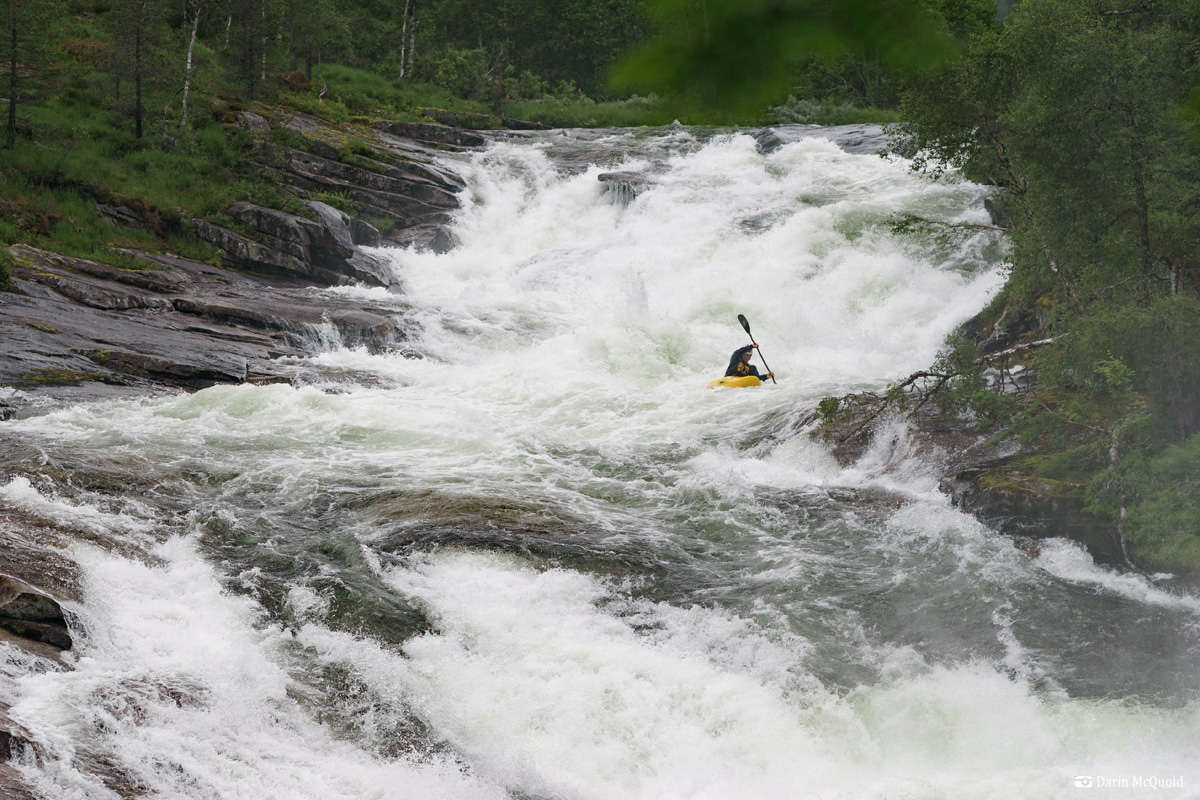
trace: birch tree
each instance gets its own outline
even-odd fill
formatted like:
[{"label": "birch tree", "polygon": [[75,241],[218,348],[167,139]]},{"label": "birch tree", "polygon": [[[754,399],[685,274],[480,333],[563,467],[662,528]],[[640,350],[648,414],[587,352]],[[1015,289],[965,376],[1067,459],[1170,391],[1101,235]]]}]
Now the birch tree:
[{"label": "birch tree", "polygon": [[181,129],[187,126],[189,96],[193,59],[193,55],[201,16],[203,9],[203,0],[187,0],[185,8],[192,18],[192,28],[186,55],[181,104],[181,117],[179,125]]}]

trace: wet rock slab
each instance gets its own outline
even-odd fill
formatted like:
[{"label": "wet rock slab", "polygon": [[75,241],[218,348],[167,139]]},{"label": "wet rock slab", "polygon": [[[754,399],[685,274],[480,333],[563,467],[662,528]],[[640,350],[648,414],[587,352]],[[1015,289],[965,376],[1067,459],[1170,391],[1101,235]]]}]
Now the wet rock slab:
[{"label": "wet rock slab", "polygon": [[[324,292],[297,278],[251,275],[171,256],[147,256],[154,269],[126,270],[17,245],[11,248],[16,292],[0,292],[0,330],[6,345],[0,356],[0,385],[75,402],[171,389],[197,389],[223,383],[288,381],[296,377],[297,365],[282,358],[312,356],[331,336],[347,346],[364,346],[375,352],[398,347],[407,337],[393,303],[373,304]],[[12,415],[12,398],[0,397],[0,416]]]}]

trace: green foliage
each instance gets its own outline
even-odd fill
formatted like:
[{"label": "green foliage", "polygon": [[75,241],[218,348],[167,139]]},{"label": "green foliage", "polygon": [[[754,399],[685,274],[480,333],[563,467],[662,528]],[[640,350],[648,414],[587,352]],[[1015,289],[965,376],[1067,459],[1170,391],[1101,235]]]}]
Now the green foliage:
[{"label": "green foliage", "polygon": [[893,129],[893,150],[915,153],[914,166],[937,177],[959,168],[969,178],[1001,184],[1012,216],[1012,266],[1004,300],[1037,315],[1059,340],[1036,357],[1038,388],[1016,419],[1014,430],[1037,456],[1026,458],[1027,471],[1074,486],[1093,511],[1121,521],[1136,558],[1197,565],[1195,502],[1171,484],[1193,467],[1200,421],[1200,220],[1194,198],[1199,197],[1200,63],[1200,8],[1188,0],[1172,0],[1117,8],[1084,0],[1043,0],[1015,4],[1002,25],[977,23],[960,57],[946,62],[936,73],[909,79],[901,111],[908,124]]},{"label": "green foliage", "polygon": [[1200,297],[1176,295],[1162,298],[1146,304],[1107,309],[1082,316],[1074,322],[1072,334],[1044,358],[1040,379],[1049,384],[1092,394],[1115,395],[1125,392],[1146,393],[1154,412],[1174,421],[1175,440],[1183,440],[1200,430]]},{"label": "green foliage", "polygon": [[351,198],[349,191],[331,192],[333,191],[319,191],[312,194],[310,199],[330,206],[352,216],[358,216],[358,210]]},{"label": "green foliage", "polygon": [[[417,109],[426,107],[457,108],[462,104],[463,110],[483,110],[469,103],[463,104],[460,98],[433,84],[394,80],[372,71],[339,64],[324,64],[314,72],[314,83],[326,91],[326,102],[339,102],[351,114],[377,114],[387,117],[398,117],[414,114]],[[319,104],[314,91],[297,95],[289,95],[283,99],[289,103]],[[431,54],[429,58],[436,58],[436,54]]]},{"label": "green foliage", "polygon": [[221,250],[193,235],[176,235],[169,237],[167,244],[168,250],[183,258],[215,265],[221,265]]},{"label": "green foliage", "polygon": [[981,429],[1006,419],[1013,413],[1015,407],[1012,398],[999,391],[998,381],[1001,377],[981,362],[979,350],[972,341],[962,336],[953,336],[948,339],[946,347],[939,353],[930,371],[938,375],[947,377],[933,397],[943,413],[973,415]]},{"label": "green foliage", "polygon": [[1200,85],[1197,85],[1186,102],[1180,107],[1180,121],[1192,141],[1194,148],[1200,148]]},{"label": "green foliage", "polygon": [[[1129,502],[1126,512],[1126,526],[1135,558],[1153,566],[1187,566],[1194,570],[1200,570],[1200,437],[1192,437],[1183,443],[1172,446],[1150,458],[1138,456],[1126,459],[1121,466],[1121,485],[1128,492]],[[1106,488],[1106,481],[1095,488]]]},{"label": "green foliage", "polygon": [[604,102],[594,102],[587,98],[565,99],[552,98],[541,100],[510,102],[504,108],[504,114],[508,117],[542,123],[551,127],[630,127],[667,125],[675,120],[672,111],[658,97],[634,97],[625,100]]},{"label": "green foliage", "polygon": [[498,95],[502,90],[502,83],[493,75],[495,68],[489,62],[487,52],[481,48],[473,49],[452,49],[441,52],[432,58],[428,66],[433,83],[460,97],[486,101],[499,99]]},{"label": "green foliage", "polygon": [[291,107],[303,112],[336,124],[348,122],[351,117],[351,113],[347,106],[339,100],[328,101],[315,95],[307,93],[293,93],[281,97],[281,101]]},{"label": "green foliage", "polygon": [[367,143],[360,139],[350,137],[339,150],[338,157],[342,162],[370,171],[382,174],[387,174],[387,167],[375,160],[377,154]]},{"label": "green foliage", "polygon": [[1182,0],[1169,1],[1128,14],[1106,14],[1084,0],[1049,0],[1017,6],[1003,31],[975,37],[966,55],[926,81],[915,83],[903,110],[912,124],[901,135],[916,137],[899,145],[917,150],[919,168],[965,167],[969,177],[1006,184],[1008,201],[1014,208],[1015,277],[1034,293],[1050,288],[1081,300],[1099,292],[1114,292],[1129,300],[1148,291],[1157,292],[1195,270],[1191,256],[1200,240],[1200,219],[1187,206],[1200,182],[1200,163],[1188,145],[1178,109],[1194,89],[1197,76],[1196,17],[1179,13]]},{"label": "green foliage", "polygon": [[270,135],[271,142],[287,147],[298,150],[306,150],[309,146],[308,140],[301,134],[296,131],[286,127],[280,126],[273,126]]},{"label": "green foliage", "polygon": [[837,418],[841,403],[841,399],[836,397],[826,397],[821,400],[818,405],[818,413],[823,425],[827,427],[833,425]]},{"label": "green foliage", "polygon": [[15,287],[11,273],[12,260],[10,251],[8,245],[0,241],[0,291],[12,291]]},{"label": "green foliage", "polygon": [[[425,30],[431,31],[430,51],[443,53],[481,51],[485,70],[480,74],[477,62],[467,70],[477,76],[490,72],[489,81],[502,82],[527,73],[554,87],[566,81],[592,96],[601,96],[605,91],[606,76],[612,64],[646,35],[646,22],[641,0],[510,0],[497,4],[481,4],[472,0],[442,0],[428,5]],[[432,78],[434,60],[419,69],[426,78]],[[509,99],[535,99],[537,95],[517,92]]]},{"label": "green foliage", "polygon": [[953,40],[933,9],[918,0],[862,0],[852,3],[776,3],[763,0],[706,0],[700,4],[682,0],[655,0],[650,5],[661,32],[654,40],[627,59],[615,72],[616,87],[626,90],[649,90],[678,101],[681,108],[694,111],[716,121],[741,121],[786,98],[793,86],[795,66],[805,57],[832,60],[858,53],[900,71],[929,69],[954,52]]}]

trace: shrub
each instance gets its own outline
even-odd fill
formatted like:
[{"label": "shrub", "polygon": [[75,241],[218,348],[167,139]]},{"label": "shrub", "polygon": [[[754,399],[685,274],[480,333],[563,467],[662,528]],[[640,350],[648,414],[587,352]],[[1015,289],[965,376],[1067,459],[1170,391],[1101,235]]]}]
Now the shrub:
[{"label": "shrub", "polygon": [[310,199],[330,206],[352,216],[357,215],[357,208],[351,199],[349,191],[341,191],[337,192],[327,191],[319,191],[312,194]]},{"label": "shrub", "polygon": [[306,150],[309,146],[308,141],[301,133],[286,127],[276,126],[271,129],[270,137],[271,141],[277,144],[299,150]]},{"label": "shrub", "polygon": [[11,291],[16,288],[11,276],[11,269],[12,259],[8,244],[0,242],[0,291]]},{"label": "shrub", "polygon": [[1125,460],[1123,477],[1130,499],[1125,520],[1127,535],[1135,557],[1154,565],[1182,565],[1200,571],[1200,449],[1200,436],[1194,436],[1185,442],[1168,448],[1157,456],[1147,459],[1137,456]]}]

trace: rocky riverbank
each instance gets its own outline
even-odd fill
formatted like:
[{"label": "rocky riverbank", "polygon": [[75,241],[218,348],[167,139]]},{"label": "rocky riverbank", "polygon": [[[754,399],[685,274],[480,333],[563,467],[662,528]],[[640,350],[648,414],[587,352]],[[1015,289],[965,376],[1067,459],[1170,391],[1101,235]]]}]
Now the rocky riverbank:
[{"label": "rocky riverbank", "polygon": [[[1030,458],[1038,455],[1036,443],[1019,443],[1003,423],[983,424],[970,413],[942,409],[930,388],[943,376],[924,370],[883,394],[866,393],[840,398],[837,412],[829,414],[814,434],[826,441],[843,467],[856,461],[869,447],[884,448],[937,465],[942,476],[939,487],[957,507],[996,530],[1013,537],[1028,551],[1036,553],[1038,540],[1057,536],[1082,543],[1097,562],[1124,569],[1140,570],[1131,560],[1118,530],[1110,520],[1086,512],[1081,486],[1034,475],[1029,468]],[[1011,310],[997,317],[978,316],[963,325],[956,334],[974,342],[979,358],[989,366],[985,374],[997,394],[1010,395],[1018,403],[1030,401],[1036,394],[1037,376],[1031,356],[1036,348],[1049,342],[1035,319]]]},{"label": "rocky riverbank", "polygon": [[[31,393],[76,401],[224,383],[294,381],[301,377],[290,356],[310,355],[328,341],[375,350],[404,347],[405,325],[388,309],[322,292],[320,288],[352,283],[403,292],[395,275],[370,248],[411,245],[441,251],[454,245],[446,225],[463,184],[451,166],[458,153],[486,144],[484,135],[443,125],[360,121],[342,126],[286,110],[272,116],[220,108],[214,110],[226,125],[254,136],[253,162],[304,214],[238,202],[227,209],[221,221],[192,220],[195,234],[221,251],[221,265],[201,263],[169,253],[129,253],[126,267],[120,268],[19,245],[11,249],[14,290],[0,296],[0,325],[7,346],[0,362],[0,417],[16,415]],[[108,198],[96,206],[116,225],[153,227],[153,213],[135,203]],[[341,198],[360,212],[353,217],[316,198]]]},{"label": "rocky riverbank", "polygon": [[[195,233],[221,251],[221,264],[204,263],[165,252],[128,252],[122,268],[20,245],[10,248],[12,291],[0,293],[0,419],[39,413],[46,405],[200,389],[218,384],[335,381],[303,359],[333,345],[405,352],[409,323],[391,301],[384,307],[326,290],[348,284],[385,288],[397,296],[403,291],[394,273],[371,249],[385,244],[444,250],[454,245],[446,225],[463,184],[450,166],[458,153],[487,143],[483,135],[442,125],[363,122],[341,126],[292,112],[275,116],[227,111],[224,122],[253,134],[256,164],[304,214],[238,202],[226,210],[223,221],[192,220]],[[66,551],[90,533],[0,504],[0,635],[12,659],[39,663],[43,669],[70,669],[75,636],[71,609],[81,600],[78,570]],[[0,796],[17,800],[34,797],[8,762],[13,757],[37,764],[42,757],[34,740],[10,717],[0,694]],[[98,197],[97,208],[115,225],[154,228],[154,213],[131,199]],[[6,481],[39,455],[11,437],[0,442]],[[345,199],[379,227],[318,200],[322,197]],[[119,793],[128,788],[119,774],[104,779]],[[96,540],[96,546],[129,548],[130,544]],[[131,557],[152,558],[139,549]]]}]

